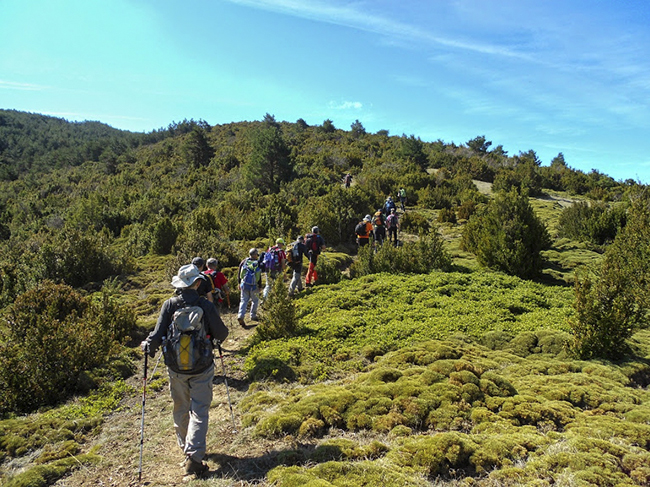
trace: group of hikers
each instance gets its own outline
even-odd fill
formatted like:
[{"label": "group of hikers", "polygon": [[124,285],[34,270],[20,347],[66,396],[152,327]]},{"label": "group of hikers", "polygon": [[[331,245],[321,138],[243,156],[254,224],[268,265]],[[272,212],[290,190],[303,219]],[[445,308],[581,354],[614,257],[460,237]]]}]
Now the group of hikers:
[{"label": "group of hikers", "polygon": [[[210,469],[204,461],[206,453],[206,442],[214,376],[214,350],[230,333],[221,318],[217,307],[225,301],[230,309],[230,290],[226,276],[217,269],[218,260],[212,257],[206,261],[200,257],[195,257],[190,264],[182,265],[170,283],[176,289],[175,296],[165,301],[161,308],[155,328],[140,345],[143,352],[153,358],[160,347],[168,370],[170,391],[173,402],[173,419],[177,443],[185,455],[183,466],[186,475],[203,475]],[[261,274],[266,272],[266,284],[262,292],[263,299],[267,298],[275,279],[283,275],[287,268],[292,269],[292,277],[289,287],[290,296],[303,290],[302,280],[303,256],[308,259],[309,265],[306,276],[306,287],[314,286],[318,278],[316,267],[318,256],[326,246],[319,229],[315,225],[309,234],[299,236],[287,249],[284,239],[280,238],[266,252],[260,253],[257,248],[251,248],[246,258],[240,263],[237,274],[241,296],[237,316],[239,324],[246,327],[244,317],[250,303],[250,318],[256,322],[262,283]],[[143,420],[142,427],[144,432],[144,395],[143,391]]]},{"label": "group of hikers", "polygon": [[[218,307],[225,302],[230,309],[230,288],[226,276],[219,270],[217,258],[195,257],[190,264],[182,265],[170,283],[176,290],[175,295],[163,303],[154,329],[141,343],[141,350],[149,357],[154,357],[158,349],[162,347],[162,355],[168,370],[170,391],[173,402],[173,420],[177,443],[184,455],[183,469],[186,475],[203,475],[210,469],[205,461],[209,413],[213,395],[212,387],[215,373],[214,348],[218,348],[221,356],[220,344],[230,333],[220,316]],[[299,237],[287,247],[284,238],[277,238],[275,244],[263,252],[253,247],[239,265],[236,276],[241,294],[237,315],[238,324],[246,328],[245,316],[248,311],[251,320],[256,321],[262,289],[262,299],[266,300],[275,280],[283,277],[287,268],[293,272],[289,287],[289,295],[303,291],[302,279],[303,257],[309,262],[305,280],[305,287],[312,287],[319,277],[316,268],[319,255],[326,246],[318,227],[314,226],[308,234]],[[368,245],[371,237],[380,246],[387,237],[392,244],[398,246],[399,221],[395,202],[390,195],[383,206],[372,216],[368,213],[355,229],[358,246]],[[399,194],[403,213],[406,199],[404,189]],[[143,390],[143,407],[142,434],[144,431],[144,394]],[[262,288],[262,273],[266,274],[266,285]],[[146,391],[146,359],[144,389]],[[345,181],[348,187],[351,177]]]},{"label": "group of hikers", "polygon": [[283,276],[288,267],[292,272],[292,278],[289,285],[289,296],[294,296],[296,292],[303,291],[302,279],[303,257],[306,257],[309,263],[305,279],[305,287],[312,287],[319,277],[316,268],[318,257],[324,248],[325,243],[318,227],[314,226],[309,233],[304,236],[300,235],[287,249],[285,239],[278,238],[273,246],[261,255],[257,248],[250,248],[249,256],[240,263],[237,276],[240,282],[241,295],[237,318],[240,325],[245,326],[245,316],[250,302],[250,319],[257,322],[257,312],[259,305],[259,291],[262,287],[262,273],[266,273],[266,279],[262,294],[262,299],[266,300],[276,278]]},{"label": "group of hikers", "polygon": [[[391,195],[389,195],[386,200],[383,206],[376,211],[373,215],[367,214],[355,227],[356,240],[359,247],[369,245],[371,237],[376,246],[382,246],[388,235],[389,242],[396,246],[400,245],[398,237],[400,228],[399,218],[396,204]],[[405,212],[406,193],[404,189],[400,189],[399,195],[402,213]]]}]

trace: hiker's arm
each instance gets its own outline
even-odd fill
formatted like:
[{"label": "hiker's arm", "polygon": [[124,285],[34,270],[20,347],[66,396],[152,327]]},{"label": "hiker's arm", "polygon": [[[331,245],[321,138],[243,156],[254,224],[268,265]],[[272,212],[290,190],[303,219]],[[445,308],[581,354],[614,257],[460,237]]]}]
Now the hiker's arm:
[{"label": "hiker's arm", "polygon": [[205,312],[208,325],[209,333],[211,338],[219,340],[222,343],[228,335],[228,329],[223,322],[214,304],[209,305],[205,306],[204,311]]},{"label": "hiker's arm", "polygon": [[144,352],[145,344],[149,351],[149,355],[153,357],[160,346],[170,324],[172,319],[172,314],[170,308],[169,301],[166,301],[163,305],[160,312],[156,325],[154,329],[145,340],[140,344]]}]

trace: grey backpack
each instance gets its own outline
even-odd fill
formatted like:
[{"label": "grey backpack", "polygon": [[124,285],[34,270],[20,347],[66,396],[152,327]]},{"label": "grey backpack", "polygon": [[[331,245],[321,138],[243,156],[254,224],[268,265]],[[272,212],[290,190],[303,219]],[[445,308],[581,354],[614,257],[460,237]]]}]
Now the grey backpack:
[{"label": "grey backpack", "polygon": [[182,305],[174,313],[172,322],[169,326],[165,345],[163,349],[164,353],[165,363],[173,370],[180,373],[197,373],[206,369],[213,362],[212,345],[206,334],[203,317],[203,309],[199,306]]}]

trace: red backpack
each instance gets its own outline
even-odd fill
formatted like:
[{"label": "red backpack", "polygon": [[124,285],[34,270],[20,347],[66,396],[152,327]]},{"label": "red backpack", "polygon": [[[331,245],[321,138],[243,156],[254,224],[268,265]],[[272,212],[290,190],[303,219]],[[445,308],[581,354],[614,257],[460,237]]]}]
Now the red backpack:
[{"label": "red backpack", "polygon": [[308,250],[313,252],[314,253],[319,253],[318,235],[314,233],[311,233],[306,235],[306,245]]}]

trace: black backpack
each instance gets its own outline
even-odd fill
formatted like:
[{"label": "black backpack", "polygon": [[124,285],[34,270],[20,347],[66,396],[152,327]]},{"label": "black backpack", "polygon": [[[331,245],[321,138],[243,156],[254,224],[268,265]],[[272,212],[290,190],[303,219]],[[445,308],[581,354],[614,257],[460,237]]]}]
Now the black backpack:
[{"label": "black backpack", "polygon": [[181,373],[198,373],[208,368],[213,363],[212,345],[206,333],[203,317],[203,309],[197,305],[186,305],[179,297],[177,303],[182,304],[174,313],[163,348],[164,360],[166,365],[176,372]]},{"label": "black backpack", "polygon": [[366,223],[367,222],[363,221],[357,224],[355,228],[355,233],[359,236],[367,236],[367,232]]}]

